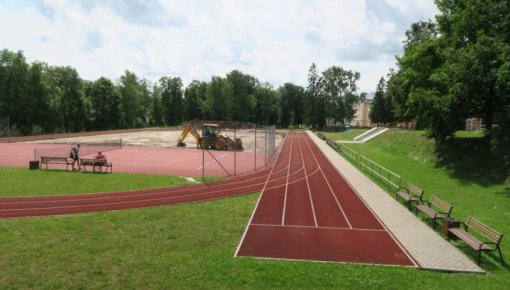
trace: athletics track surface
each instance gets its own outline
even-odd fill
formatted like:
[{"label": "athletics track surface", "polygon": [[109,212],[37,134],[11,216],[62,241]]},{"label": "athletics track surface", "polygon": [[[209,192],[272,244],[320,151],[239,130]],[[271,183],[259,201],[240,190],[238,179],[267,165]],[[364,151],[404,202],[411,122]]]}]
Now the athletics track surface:
[{"label": "athletics track surface", "polygon": [[416,266],[409,256],[375,216],[363,201],[338,172],[306,133],[299,132],[287,134],[280,155],[270,173],[246,231],[235,255],[271,258],[353,262]]},{"label": "athletics track surface", "polygon": [[0,218],[68,214],[136,208],[217,199],[256,192],[263,190],[254,212],[235,255],[271,258],[317,260],[416,266],[414,262],[371,211],[336,170],[304,131],[287,134],[282,146],[280,154],[273,167],[229,178],[225,180],[208,184],[199,184],[190,186],[109,193],[66,196],[8,197],[0,198]]}]

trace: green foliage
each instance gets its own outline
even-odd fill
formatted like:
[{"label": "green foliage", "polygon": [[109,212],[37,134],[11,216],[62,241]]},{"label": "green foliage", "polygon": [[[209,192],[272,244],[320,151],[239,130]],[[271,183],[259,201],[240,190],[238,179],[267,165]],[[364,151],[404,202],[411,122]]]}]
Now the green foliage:
[{"label": "green foliage", "polygon": [[118,90],[113,83],[113,82],[106,78],[102,77],[90,84],[88,95],[90,98],[92,111],[91,116],[94,129],[98,130],[105,129],[114,129],[121,128],[121,122],[122,118],[121,109],[121,98]]},{"label": "green foliage", "polygon": [[323,91],[323,81],[318,73],[317,68],[315,63],[313,63],[310,68],[308,74],[308,86],[306,92],[306,117],[307,123],[311,125],[313,128],[317,128],[319,129],[323,128],[326,123],[326,104]]},{"label": "green foliage", "polygon": [[413,24],[406,34],[403,57],[398,58],[399,71],[391,74],[391,91],[389,86],[388,93],[394,101],[394,111],[399,119],[417,118],[420,124],[430,130],[430,134],[441,144],[446,143],[465,118],[476,117],[482,118],[489,138],[493,138],[493,144],[507,144],[504,133],[493,135],[492,124],[498,124],[500,128],[499,132],[509,132],[510,116],[510,24],[508,17],[510,9],[510,2],[506,1],[462,0],[458,1],[436,0],[439,12],[436,18],[437,23],[423,21]]},{"label": "green foliage", "polygon": [[226,77],[232,86],[233,100],[232,104],[231,113],[232,119],[239,121],[254,121],[254,113],[257,102],[255,95],[255,91],[259,86],[258,80],[254,77],[243,73],[237,70],[229,72]]},{"label": "green foliage", "polygon": [[207,87],[207,83],[195,80],[194,79],[187,87],[184,94],[185,98],[185,111],[186,115],[184,119],[189,120],[201,119],[201,113],[200,109],[201,103],[205,102],[206,98]]},{"label": "green foliage", "polygon": [[394,121],[394,118],[392,110],[392,98],[386,94],[386,83],[384,78],[381,78],[378,84],[376,92],[373,100],[371,104],[371,109],[369,115],[371,122],[377,124],[385,124]]},{"label": "green foliage", "polygon": [[142,95],[142,89],[138,78],[135,73],[126,70],[124,74],[120,77],[119,82],[119,89],[121,97],[121,106],[123,113],[123,126],[129,128],[134,128],[143,126],[144,119],[142,107],[143,98]]},{"label": "green foliage", "polygon": [[183,96],[182,81],[180,77],[162,77],[159,81],[160,86],[161,90],[161,103],[164,116],[165,124],[171,126],[181,124],[183,121],[183,113],[184,109],[183,102]]},{"label": "green foliage", "polygon": [[280,106],[278,112],[279,118],[278,123],[280,127],[286,128],[290,126],[295,127],[299,127],[299,125],[303,124],[304,116],[303,118],[304,111],[304,107],[303,105],[305,93],[303,87],[295,85],[291,83],[286,83],[278,89],[279,104]]},{"label": "green foliage", "polygon": [[325,109],[326,117],[334,120],[335,124],[339,121],[343,124],[348,123],[353,119],[355,113],[354,106],[359,99],[356,93],[357,88],[356,83],[360,78],[360,74],[356,72],[344,70],[342,67],[332,66],[322,73],[323,85],[323,91],[325,99]]}]

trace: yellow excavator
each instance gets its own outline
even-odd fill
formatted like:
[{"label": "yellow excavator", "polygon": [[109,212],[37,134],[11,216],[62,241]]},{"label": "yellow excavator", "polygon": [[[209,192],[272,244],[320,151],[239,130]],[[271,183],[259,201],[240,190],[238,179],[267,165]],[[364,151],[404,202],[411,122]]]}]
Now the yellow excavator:
[{"label": "yellow excavator", "polygon": [[218,124],[202,124],[202,133],[200,134],[195,130],[191,124],[188,124],[184,129],[177,143],[177,147],[182,147],[186,146],[184,139],[190,134],[196,139],[197,143],[197,148],[205,149],[228,150],[243,150],[242,141],[240,138],[235,138],[233,139],[221,133],[220,129]]}]

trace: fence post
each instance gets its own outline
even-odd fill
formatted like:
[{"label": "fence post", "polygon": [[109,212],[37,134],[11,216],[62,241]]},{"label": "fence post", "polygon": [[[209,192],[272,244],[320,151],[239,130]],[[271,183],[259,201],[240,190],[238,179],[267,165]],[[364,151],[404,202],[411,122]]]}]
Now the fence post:
[{"label": "fence post", "polygon": [[236,138],[237,140],[236,135],[236,127],[234,127],[234,175],[236,175],[236,157],[237,147]]},{"label": "fence post", "polygon": [[255,143],[254,148],[255,146],[254,162],[254,169],[256,172],[257,168],[256,164],[257,162],[257,128],[255,124]]}]

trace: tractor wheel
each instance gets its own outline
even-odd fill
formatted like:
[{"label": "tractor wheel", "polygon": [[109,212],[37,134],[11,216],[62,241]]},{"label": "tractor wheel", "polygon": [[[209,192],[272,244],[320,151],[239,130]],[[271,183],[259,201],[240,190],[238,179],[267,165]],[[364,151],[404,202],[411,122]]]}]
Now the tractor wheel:
[{"label": "tractor wheel", "polygon": [[208,141],[207,137],[203,137],[202,139],[201,137],[200,144],[200,148],[203,149],[209,149],[209,139]]},{"label": "tractor wheel", "polygon": [[218,150],[222,150],[223,148],[223,141],[221,139],[217,139],[215,143],[215,149]]}]

